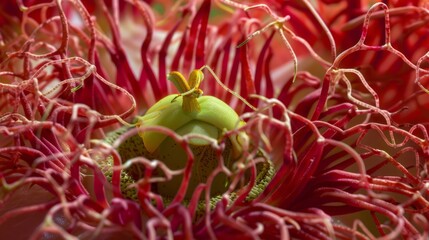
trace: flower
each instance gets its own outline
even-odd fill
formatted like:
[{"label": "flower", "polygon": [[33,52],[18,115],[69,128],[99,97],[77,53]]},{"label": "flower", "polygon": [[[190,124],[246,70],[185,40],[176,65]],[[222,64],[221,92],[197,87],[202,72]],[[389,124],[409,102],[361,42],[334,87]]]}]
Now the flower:
[{"label": "flower", "polygon": [[[0,231],[3,237],[28,238],[159,238],[198,239],[231,237],[282,239],[383,238],[426,239],[429,233],[427,160],[429,156],[428,114],[427,47],[426,43],[428,10],[426,1],[249,1],[245,4],[229,0],[209,1],[102,1],[56,0],[39,2],[29,0],[3,3],[0,9],[0,183]],[[165,114],[149,115],[161,109],[173,107],[182,111],[205,111],[211,103],[222,105],[221,114],[232,116],[237,125],[225,128],[220,115],[213,134],[178,130],[179,116]],[[204,78],[188,77],[189,89],[177,82],[194,70],[204,69]],[[167,141],[175,148],[166,151],[168,156],[151,155]],[[183,164],[176,168],[170,166],[175,154],[184,156]],[[168,136],[155,143],[146,133],[158,133]],[[205,143],[201,155],[195,150],[196,138]],[[185,121],[197,125],[200,117]],[[176,183],[161,190],[160,184]],[[194,103],[205,98],[210,104]],[[205,160],[208,166],[198,169]]]}]

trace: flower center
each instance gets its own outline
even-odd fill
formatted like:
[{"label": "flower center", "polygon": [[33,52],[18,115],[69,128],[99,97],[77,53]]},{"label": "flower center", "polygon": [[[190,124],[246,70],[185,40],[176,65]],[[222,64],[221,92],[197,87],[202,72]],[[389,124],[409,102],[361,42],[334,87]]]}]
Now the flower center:
[{"label": "flower center", "polygon": [[[168,75],[168,79],[174,83],[180,93],[167,96],[159,101],[148,110],[145,115],[137,118],[137,125],[140,129],[139,133],[127,139],[119,146],[118,150],[123,162],[136,157],[144,157],[150,160],[158,160],[168,168],[156,168],[152,176],[161,181],[153,181],[150,190],[160,195],[167,201],[175,197],[179,190],[183,190],[183,183],[186,183],[186,192],[183,193],[185,201],[189,201],[193,196],[197,187],[202,184],[206,187],[205,191],[209,191],[213,203],[219,200],[221,195],[227,191],[235,173],[239,170],[235,163],[243,156],[242,144],[239,139],[247,139],[246,132],[236,130],[245,124],[234,110],[220,99],[210,96],[202,96],[202,91],[199,87],[204,76],[201,70],[193,70],[187,82],[180,72],[173,72]],[[258,157],[262,157],[264,161],[256,165],[258,175],[254,184],[246,199],[250,200],[256,197],[266,186],[274,174],[273,167],[270,160],[266,158],[260,153]],[[122,186],[126,187],[144,177],[146,173],[144,164],[134,164],[133,166],[124,170],[122,174]],[[110,134],[106,141],[111,143],[129,129],[125,127]],[[136,200],[136,191],[122,188],[123,193],[128,197]],[[174,131],[177,138],[160,131],[159,127]],[[248,172],[243,175],[244,182],[249,182],[249,174]],[[230,135],[225,133],[233,130],[238,133]],[[237,194],[233,191],[230,198],[235,198]],[[190,160],[193,161],[190,168],[188,165]],[[183,141],[187,144],[184,148]],[[223,144],[223,150],[219,147]]]}]

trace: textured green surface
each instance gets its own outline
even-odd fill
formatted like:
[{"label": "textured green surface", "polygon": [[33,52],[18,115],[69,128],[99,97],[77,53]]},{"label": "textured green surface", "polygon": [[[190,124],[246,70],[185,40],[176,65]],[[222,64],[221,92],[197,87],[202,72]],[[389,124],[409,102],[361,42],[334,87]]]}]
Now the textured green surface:
[{"label": "textured green surface", "polygon": [[[210,173],[205,171],[209,171],[210,167],[214,167],[218,160],[214,159],[204,158],[207,153],[201,146],[191,146],[194,153],[195,157],[200,162],[194,164],[197,170],[203,171],[196,174],[195,169],[192,174],[197,179],[195,184],[190,183],[188,193],[183,204],[187,205],[193,190],[199,182],[205,182],[206,178],[202,177]],[[275,172],[272,162],[264,157],[265,162],[257,164],[257,177],[256,182],[246,198],[246,201],[250,201],[256,198],[266,187],[272,178]],[[119,147],[118,151],[124,163],[129,159],[139,156],[145,156],[149,159],[155,158],[154,154],[149,153],[144,147],[141,136],[135,135],[128,139]],[[137,200],[136,189],[127,187],[139,178],[143,172],[138,166],[133,166],[121,172],[121,186],[122,194],[129,199]],[[212,197],[210,203],[212,209],[221,198],[222,193],[226,191],[227,187],[225,183],[227,181],[226,176],[223,178],[219,178],[218,182],[214,181],[211,192]],[[153,184],[153,191],[163,196],[164,203],[167,204],[173,199],[176,193],[175,191],[166,192],[162,190],[163,186],[158,184]],[[113,160],[110,156],[106,160],[98,162],[102,169],[108,180],[111,181]],[[124,127],[107,135],[105,142],[111,144],[122,134],[129,129]],[[231,152],[230,142],[228,140],[226,149],[223,153],[227,167],[231,169],[230,151]],[[201,199],[197,211],[197,216],[201,216],[205,210],[205,203]],[[166,153],[160,155],[157,159],[168,158],[173,157]],[[234,200],[237,196],[236,191],[230,194],[230,200]],[[172,178],[172,182],[177,183],[180,185],[181,181],[181,177],[176,179]],[[176,165],[177,169],[183,167],[185,163],[182,165]],[[201,165],[205,166],[205,170],[201,170]],[[263,157],[261,153],[257,157]]]}]

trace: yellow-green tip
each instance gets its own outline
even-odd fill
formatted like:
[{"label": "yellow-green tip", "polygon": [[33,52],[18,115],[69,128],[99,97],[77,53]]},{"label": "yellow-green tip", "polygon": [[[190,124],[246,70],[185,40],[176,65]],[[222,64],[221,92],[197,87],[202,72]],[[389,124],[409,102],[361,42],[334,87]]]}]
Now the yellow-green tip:
[{"label": "yellow-green tip", "polygon": [[188,112],[197,112],[201,111],[200,105],[197,100],[204,92],[199,88],[200,84],[204,78],[202,71],[197,69],[192,71],[187,81],[180,72],[174,71],[168,74],[167,79],[172,81],[179,93],[172,101],[173,103],[178,97],[183,97],[182,107],[183,111]]}]

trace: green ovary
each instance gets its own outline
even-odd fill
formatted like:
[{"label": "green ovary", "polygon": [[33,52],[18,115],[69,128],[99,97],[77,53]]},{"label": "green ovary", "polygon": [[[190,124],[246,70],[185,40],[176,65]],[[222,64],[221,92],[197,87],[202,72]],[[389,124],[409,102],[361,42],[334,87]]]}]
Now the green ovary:
[{"label": "green ovary", "polygon": [[[201,108],[201,112],[186,112],[181,108],[182,98],[174,98],[178,95],[169,95],[159,101],[148,110],[144,116],[137,118],[137,126],[143,127],[140,133],[124,141],[119,147],[118,151],[122,159],[123,163],[134,157],[143,156],[151,160],[155,159],[163,163],[171,170],[184,170],[189,160],[189,156],[183,147],[170,137],[160,132],[143,128],[148,127],[159,126],[171,129],[178,135],[183,136],[190,134],[204,136],[204,138],[198,137],[188,138],[187,143],[193,155],[191,174],[185,196],[186,201],[190,199],[196,187],[202,183],[207,183],[209,177],[220,164],[219,153],[213,148],[212,143],[224,142],[225,146],[221,154],[223,159],[223,165],[233,172],[233,164],[242,154],[241,144],[237,140],[239,136],[245,139],[246,135],[244,132],[224,138],[225,132],[244,125],[233,109],[219,99],[209,96],[204,96],[197,98]],[[152,183],[152,191],[158,193],[166,200],[174,198],[180,188],[184,174],[173,175],[173,179]],[[266,162],[257,165],[258,179],[249,196],[249,200],[257,196],[264,188],[273,175],[273,168],[270,161],[266,158]],[[222,172],[216,175],[210,187],[210,194],[216,202],[221,194],[225,193],[231,180]],[[130,181],[136,181],[144,176],[144,167],[138,163],[122,172],[121,181],[127,181],[124,185],[129,185]],[[123,128],[110,134],[106,141],[111,143],[129,128]],[[135,191],[125,187],[121,187],[124,194],[128,197],[136,199]],[[158,166],[152,177],[166,177],[163,171]],[[106,176],[111,173],[106,172]],[[234,192],[231,197],[235,196]]]},{"label": "green ovary", "polygon": [[[176,133],[182,136],[189,134],[197,134],[205,136],[214,139],[218,139],[220,136],[221,132],[214,126],[208,123],[203,122],[199,121],[193,120],[176,130]],[[211,143],[206,140],[201,138],[191,138],[189,142],[190,144],[199,146],[204,145]]]},{"label": "green ovary", "polygon": [[[171,95],[162,99],[149,109],[144,116],[138,118],[138,125],[143,127],[160,126],[168,128],[172,130],[177,134],[181,136],[191,134],[204,136],[206,138],[196,137],[190,138],[188,142],[194,156],[192,169],[187,191],[185,197],[190,198],[197,185],[201,183],[206,183],[210,175],[216,168],[219,164],[219,160],[216,154],[216,150],[212,147],[210,139],[214,142],[218,142],[222,137],[222,132],[233,129],[240,124],[240,119],[233,109],[217,98],[209,96],[204,96],[197,99],[201,107],[201,112],[186,112],[181,108],[182,98],[178,98],[172,101],[177,95]],[[189,158],[183,147],[178,144],[171,138],[159,132],[147,130],[139,133],[142,138],[144,146],[153,158],[162,161],[170,170],[179,170],[185,168]],[[159,183],[154,186],[159,194],[166,197],[174,197],[182,183],[183,175],[173,176],[171,180]],[[210,189],[210,195],[217,195],[226,191],[228,179],[224,172],[216,175]],[[233,144],[231,144],[231,139],[225,139],[226,147],[222,154],[226,167],[230,168],[229,164],[231,159]],[[240,152],[240,149],[235,149],[234,153]],[[232,141],[236,141],[236,136],[234,136]],[[163,172],[158,174],[163,177]]]},{"label": "green ovary", "polygon": [[[201,107],[201,112],[185,112],[182,108],[182,98],[178,98],[171,102],[177,95],[169,95],[159,101],[147,111],[147,113],[143,116],[138,118],[139,126],[162,126],[170,129],[174,131],[184,126],[191,121],[196,120],[202,123],[206,123],[214,126],[220,131],[231,130],[243,124],[235,111],[221,100],[211,96],[203,96],[197,99]],[[164,141],[167,136],[161,133],[154,131],[146,131],[139,134],[142,136],[145,147],[150,152],[154,152],[160,144]],[[239,149],[235,149],[236,153],[240,151]],[[236,139],[230,139],[234,141]]]}]

